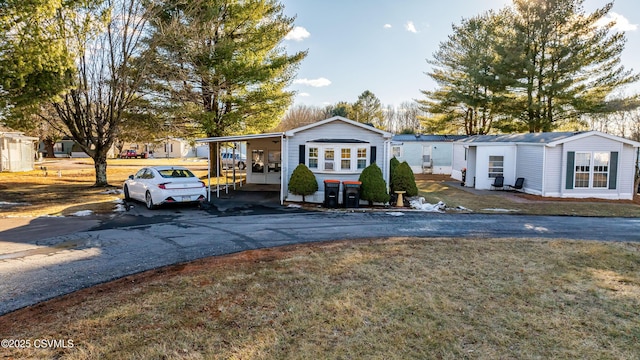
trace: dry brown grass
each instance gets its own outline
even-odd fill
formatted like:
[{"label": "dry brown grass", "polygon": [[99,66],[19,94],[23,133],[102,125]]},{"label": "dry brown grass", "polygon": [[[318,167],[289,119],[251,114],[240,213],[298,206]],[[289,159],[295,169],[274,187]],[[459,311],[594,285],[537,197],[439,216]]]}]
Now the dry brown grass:
[{"label": "dry brown grass", "polygon": [[[108,161],[107,178],[112,187],[100,188],[91,187],[95,182],[95,172],[92,161],[88,159],[57,159],[43,164],[47,169],[46,173],[38,166],[37,170],[27,172],[9,173],[0,173],[0,201],[12,203],[18,205],[1,207],[3,216],[18,216],[69,215],[81,210],[91,210],[95,213],[102,214],[111,213],[122,195],[114,194],[112,190],[121,189],[123,183],[129,175],[133,174],[142,167],[152,165],[177,165],[184,166],[190,169],[199,177],[206,178],[207,168],[206,161],[198,161],[175,159],[112,159]],[[212,178],[212,185],[215,185],[216,178]],[[219,180],[224,183],[224,177]]]},{"label": "dry brown grass", "polygon": [[421,194],[427,202],[434,203],[441,201],[450,207],[462,206],[475,212],[484,213],[495,213],[496,209],[507,210],[512,213],[539,215],[597,216],[618,217],[640,217],[640,197],[633,201],[627,200],[577,199],[553,199],[516,192],[502,191],[494,191],[489,194],[477,195],[448,184],[453,181],[449,176],[429,175],[425,176],[417,176],[416,181]]},{"label": "dry brown grass", "polygon": [[140,358],[228,359],[324,359],[328,358],[381,359],[431,358],[514,359],[638,359],[640,352],[640,244],[534,240],[396,239],[348,241],[252,251],[175,266],[125,278],[0,317],[0,338],[27,339],[72,339],[73,349],[4,349],[5,358],[125,359]]}]

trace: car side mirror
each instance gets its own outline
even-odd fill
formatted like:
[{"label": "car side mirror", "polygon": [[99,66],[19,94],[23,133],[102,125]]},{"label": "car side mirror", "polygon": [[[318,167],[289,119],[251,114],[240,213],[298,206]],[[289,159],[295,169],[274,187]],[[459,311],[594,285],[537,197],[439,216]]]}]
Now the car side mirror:
[{"label": "car side mirror", "polygon": [[134,175],[129,175],[129,177],[128,178],[132,180],[134,179]]}]

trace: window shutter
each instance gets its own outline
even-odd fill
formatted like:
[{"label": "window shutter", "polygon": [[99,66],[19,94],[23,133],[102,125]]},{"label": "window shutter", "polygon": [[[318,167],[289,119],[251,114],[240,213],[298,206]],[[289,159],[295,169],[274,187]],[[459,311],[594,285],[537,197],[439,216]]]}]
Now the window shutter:
[{"label": "window shutter", "polygon": [[371,146],[370,151],[370,164],[372,164],[376,162],[377,152],[377,147],[375,146]]},{"label": "window shutter", "polygon": [[575,154],[575,152],[567,152],[567,158],[566,179],[566,189],[573,189],[574,177]]},{"label": "window shutter", "polygon": [[299,145],[299,164],[305,164],[305,145]]},{"label": "window shutter", "polygon": [[611,152],[610,156],[609,173],[609,189],[616,189],[617,179],[618,156],[618,152]]}]

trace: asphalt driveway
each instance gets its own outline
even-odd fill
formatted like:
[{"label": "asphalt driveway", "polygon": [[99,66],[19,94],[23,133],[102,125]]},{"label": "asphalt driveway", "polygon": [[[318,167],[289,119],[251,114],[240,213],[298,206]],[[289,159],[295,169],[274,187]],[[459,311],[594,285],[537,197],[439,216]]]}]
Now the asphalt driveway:
[{"label": "asphalt driveway", "polygon": [[[5,313],[90,286],[146,270],[205,257],[232,253],[253,249],[300,243],[330,240],[400,236],[421,237],[463,237],[479,239],[508,237],[620,241],[640,241],[640,218],[606,218],[430,213],[392,210],[375,212],[347,211],[305,212],[299,209],[282,208],[278,210],[265,206],[265,213],[260,213],[260,205],[252,209],[245,209],[248,216],[229,216],[218,208],[206,210],[183,207],[163,209],[150,212],[140,204],[130,211],[102,221],[90,229],[59,235],[48,232],[46,226],[26,237],[16,237],[17,230],[0,232],[0,315]],[[23,234],[28,233],[26,224]]]}]

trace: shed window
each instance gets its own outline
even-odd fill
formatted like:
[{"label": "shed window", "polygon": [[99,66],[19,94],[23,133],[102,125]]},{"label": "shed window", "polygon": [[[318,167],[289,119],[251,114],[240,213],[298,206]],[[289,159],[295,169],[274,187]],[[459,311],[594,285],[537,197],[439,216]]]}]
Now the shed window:
[{"label": "shed window", "polygon": [[495,178],[498,176],[504,176],[504,156],[489,156],[489,165],[488,172],[489,178]]}]

